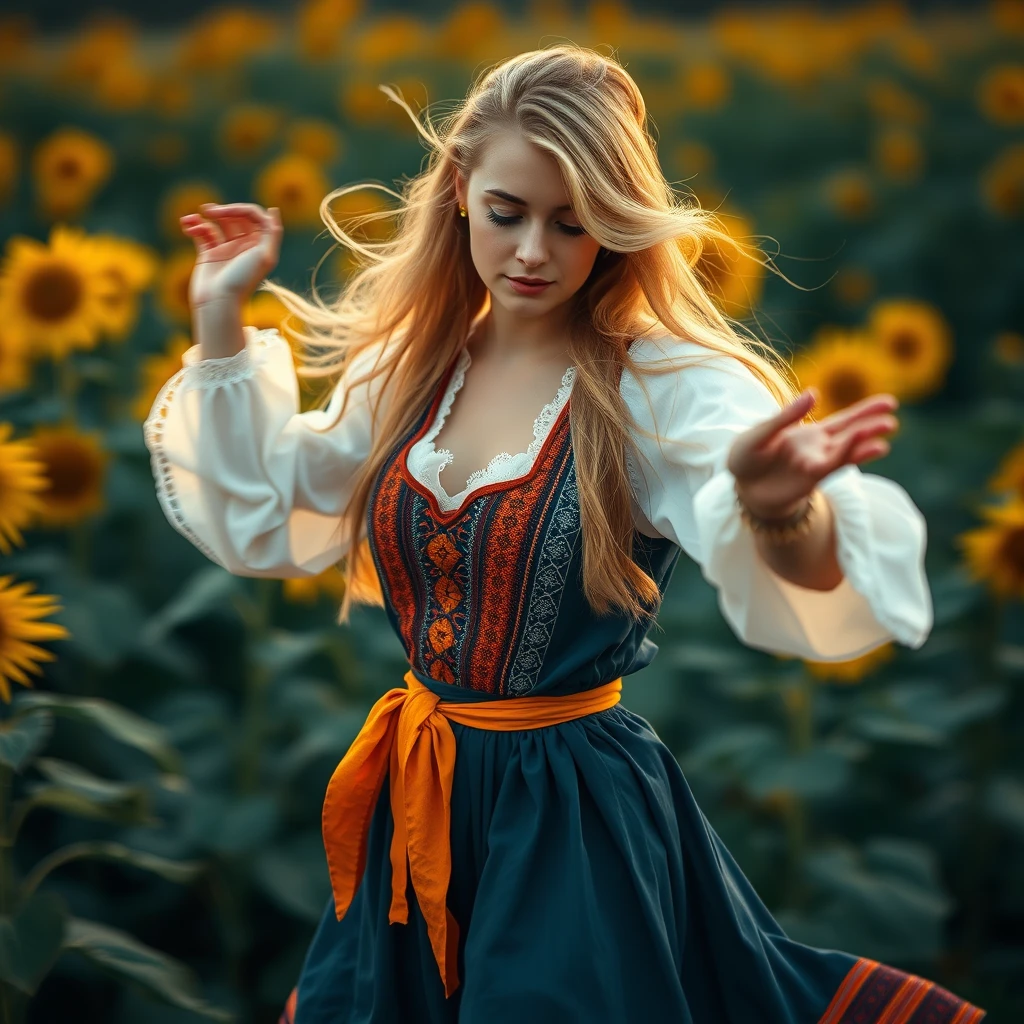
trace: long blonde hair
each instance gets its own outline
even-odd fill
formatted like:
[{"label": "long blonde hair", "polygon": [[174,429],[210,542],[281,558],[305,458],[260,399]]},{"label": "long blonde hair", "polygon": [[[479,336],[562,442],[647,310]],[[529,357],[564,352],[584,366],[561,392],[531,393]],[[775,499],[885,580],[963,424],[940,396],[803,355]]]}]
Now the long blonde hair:
[{"label": "long blonde hair", "polygon": [[[663,175],[648,126],[644,100],[635,82],[618,62],[586,47],[561,44],[520,54],[480,74],[463,102],[435,126],[427,115],[422,120],[390,86],[380,89],[405,109],[430,150],[425,169],[396,192],[372,182],[334,189],[321,203],[320,213],[332,236],[355,254],[356,268],[332,303],[324,303],[313,285],[314,302],[269,281],[264,283],[309,330],[284,329],[303,349],[298,376],[338,379],[350,360],[376,346],[370,371],[351,380],[350,388],[381,380],[392,396],[375,425],[373,442],[342,520],[352,543],[342,564],[348,583],[337,621],[347,622],[352,601],[383,603],[365,538],[365,519],[373,480],[431,400],[489,296],[471,260],[468,234],[457,210],[456,170],[467,182],[491,136],[514,130],[556,160],[577,221],[608,251],[573,298],[567,353],[576,370],[569,415],[581,514],[584,596],[598,615],[617,608],[637,619],[655,615],[661,598],[655,581],[635,563],[627,452],[640,456],[628,433],[635,426],[619,390],[620,375],[629,368],[643,387],[643,375],[678,371],[678,366],[640,366],[629,357],[630,342],[655,330],[667,340],[686,339],[707,349],[710,357],[726,354],[743,362],[783,404],[795,396],[787,365],[771,347],[723,313],[709,294],[699,258],[710,249],[744,251],[783,277],[761,250],[732,238],[714,214],[700,207],[691,196],[677,194]],[[352,230],[393,216],[395,228],[385,241],[360,240],[337,223],[329,207],[336,198],[365,187],[379,188],[397,200],[397,207],[352,219]]]}]

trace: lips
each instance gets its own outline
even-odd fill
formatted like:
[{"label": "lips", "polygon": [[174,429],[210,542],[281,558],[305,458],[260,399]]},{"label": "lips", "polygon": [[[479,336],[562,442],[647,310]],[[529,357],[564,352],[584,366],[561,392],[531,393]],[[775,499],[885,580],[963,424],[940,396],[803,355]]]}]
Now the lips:
[{"label": "lips", "polygon": [[550,284],[551,282],[547,280],[538,278],[515,277],[510,277],[509,279],[523,284],[532,285]]}]

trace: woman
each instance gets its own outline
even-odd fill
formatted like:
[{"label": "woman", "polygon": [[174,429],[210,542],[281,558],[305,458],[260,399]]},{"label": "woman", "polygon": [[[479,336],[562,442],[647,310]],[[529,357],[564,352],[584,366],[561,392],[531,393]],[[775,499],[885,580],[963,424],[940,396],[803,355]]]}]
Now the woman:
[{"label": "woman", "polygon": [[362,262],[337,301],[312,301],[264,281],[310,329],[300,375],[338,377],[326,407],[300,414],[292,350],[277,331],[243,328],[238,310],[277,262],[281,218],[248,203],[206,207],[182,220],[199,253],[190,288],[197,342],[155,402],[145,431],[162,504],[172,524],[220,565],[241,576],[312,576],[343,558],[349,579],[340,622],[354,598],[382,602],[410,658],[404,684],[380,699],[330,781],[323,807],[324,839],[333,892],[283,1019],[308,1024],[375,1022],[657,1022],[796,1024],[887,1021],[974,1024],[984,1013],[931,983],[850,953],[807,947],[783,934],[696,805],[676,761],[647,723],[618,704],[621,677],[648,665],[658,648],[645,637],[681,550],[699,562],[737,636],[755,648],[822,660],[850,659],[892,639],[919,648],[932,626],[922,517],[900,486],[858,468],[887,451],[896,399],[878,394],[819,422],[805,421],[815,395],[795,393],[777,356],[720,314],[694,267],[705,245],[729,243],[709,214],[675,197],[660,170],[637,86],[618,63],[583,48],[560,46],[519,55],[484,74],[439,131],[413,117],[431,150],[427,168],[404,188],[392,237],[361,243],[334,222],[324,201],[324,220]]}]

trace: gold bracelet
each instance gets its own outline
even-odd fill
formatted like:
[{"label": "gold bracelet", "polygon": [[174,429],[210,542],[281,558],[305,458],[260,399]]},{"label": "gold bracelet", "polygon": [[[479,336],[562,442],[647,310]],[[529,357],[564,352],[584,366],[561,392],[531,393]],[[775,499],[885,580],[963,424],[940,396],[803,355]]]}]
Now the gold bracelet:
[{"label": "gold bracelet", "polygon": [[758,517],[745,506],[737,490],[736,499],[742,521],[747,524],[754,533],[765,537],[773,544],[783,545],[788,544],[807,534],[814,527],[813,516],[817,491],[812,493],[803,509],[785,520],[768,520]]}]

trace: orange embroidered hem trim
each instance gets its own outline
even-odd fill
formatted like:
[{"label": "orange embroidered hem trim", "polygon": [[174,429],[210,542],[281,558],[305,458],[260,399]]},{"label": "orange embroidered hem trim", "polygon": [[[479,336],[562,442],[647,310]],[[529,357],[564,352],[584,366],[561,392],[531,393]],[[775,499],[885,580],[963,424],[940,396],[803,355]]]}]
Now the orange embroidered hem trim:
[{"label": "orange embroidered hem trim", "polygon": [[867,958],[860,958],[849,971],[818,1024],[977,1024],[986,1016],[985,1012],[930,981],[901,971]]}]

